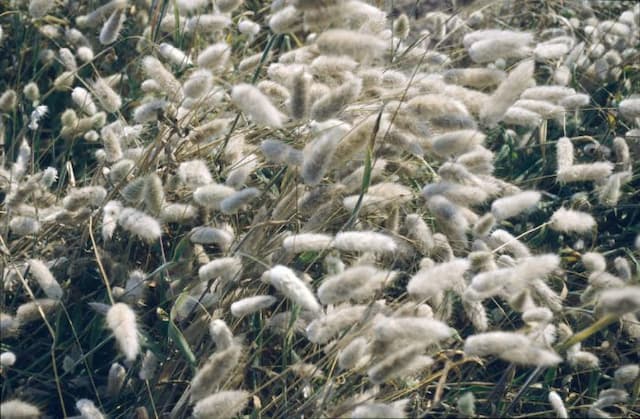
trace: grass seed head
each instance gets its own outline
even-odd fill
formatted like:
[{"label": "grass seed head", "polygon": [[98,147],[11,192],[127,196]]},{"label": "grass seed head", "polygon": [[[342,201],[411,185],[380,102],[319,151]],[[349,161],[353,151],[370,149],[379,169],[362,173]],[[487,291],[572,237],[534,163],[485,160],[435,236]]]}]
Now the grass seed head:
[{"label": "grass seed head", "polygon": [[11,399],[13,400],[6,401],[0,404],[0,412],[2,412],[2,417],[8,419],[19,419],[28,418],[33,419],[40,418],[42,414],[39,408],[36,406],[18,399]]},{"label": "grass seed head", "polygon": [[237,317],[241,317],[260,311],[269,307],[273,305],[277,300],[275,297],[266,295],[258,295],[249,297],[238,300],[231,304],[230,309],[233,316]]},{"label": "grass seed head", "polygon": [[242,348],[236,344],[231,344],[229,347],[216,351],[207,361],[202,367],[197,370],[195,375],[191,381],[191,400],[195,402],[204,399],[218,389],[218,388],[226,379],[239,362],[242,352]]},{"label": "grass seed head", "polygon": [[250,396],[249,392],[242,390],[227,390],[214,393],[198,401],[194,407],[193,412],[194,417],[198,419],[217,418],[226,418],[235,417],[244,409],[248,402]]},{"label": "grass seed head", "polygon": [[159,239],[162,233],[162,229],[158,220],[144,213],[133,208],[128,207],[122,209],[118,217],[118,224],[125,230],[139,237],[148,243],[154,242],[154,241]]},{"label": "grass seed head", "polygon": [[568,233],[568,232],[583,233],[591,232],[596,225],[595,219],[588,213],[560,208],[552,216],[550,220],[550,228],[557,231]]},{"label": "grass seed head", "polygon": [[297,304],[303,309],[318,313],[321,309],[320,305],[311,291],[305,283],[290,269],[281,265],[276,266],[264,272],[262,276],[262,280],[269,283],[293,302]]},{"label": "grass seed head", "polygon": [[231,101],[256,124],[273,128],[281,128],[284,123],[285,117],[270,101],[260,90],[253,86],[248,84],[239,84],[233,87],[231,94]]},{"label": "grass seed head", "polygon": [[333,245],[336,249],[345,251],[358,252],[391,253],[395,252],[397,248],[397,244],[391,237],[384,234],[370,231],[348,231],[339,233],[335,237]]},{"label": "grass seed head", "polygon": [[111,44],[116,41],[122,29],[124,22],[126,18],[126,15],[123,9],[116,9],[109,17],[104,24],[100,32],[99,36],[99,40],[102,45],[107,45]]},{"label": "grass seed head", "polygon": [[116,303],[111,307],[107,313],[106,320],[107,325],[113,333],[120,350],[128,361],[134,361],[140,351],[140,344],[138,334],[138,330],[136,322],[136,316],[133,310],[127,304],[121,303]]},{"label": "grass seed head", "polygon": [[38,282],[40,287],[48,298],[60,300],[63,296],[64,293],[60,285],[44,262],[36,259],[30,259],[28,262],[30,275]]}]

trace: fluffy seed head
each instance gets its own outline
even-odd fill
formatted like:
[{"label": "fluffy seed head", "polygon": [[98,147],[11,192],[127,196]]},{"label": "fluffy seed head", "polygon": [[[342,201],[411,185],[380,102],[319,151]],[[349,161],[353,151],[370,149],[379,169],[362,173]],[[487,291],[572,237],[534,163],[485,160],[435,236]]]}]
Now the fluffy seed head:
[{"label": "fluffy seed head", "polygon": [[321,309],[320,305],[311,291],[303,281],[290,269],[281,265],[277,265],[269,270],[264,272],[262,276],[262,280],[271,284],[280,292],[297,304],[302,308],[313,312],[317,312]]},{"label": "fluffy seed head", "polygon": [[599,253],[593,252],[587,252],[582,257],[582,262],[586,269],[590,272],[604,272],[606,269],[606,261],[603,255]]},{"label": "fluffy seed head", "polygon": [[212,183],[207,185],[201,186],[194,191],[193,198],[197,204],[210,209],[220,209],[221,202],[235,193],[234,189],[228,186],[215,183]]},{"label": "fluffy seed head", "polygon": [[387,356],[368,370],[367,374],[372,383],[379,385],[394,378],[413,374],[417,371],[426,367],[433,363],[433,359],[427,356],[421,355],[424,350],[424,345],[420,344],[412,344],[404,347]]},{"label": "fluffy seed head", "polygon": [[550,220],[550,228],[557,231],[564,232],[586,233],[592,231],[596,224],[595,219],[588,213],[560,208],[552,216]]},{"label": "fluffy seed head", "polygon": [[31,259],[28,261],[29,267],[29,272],[38,283],[48,298],[55,299],[61,299],[63,295],[63,291],[51,272],[44,262],[36,259]]},{"label": "fluffy seed head", "polygon": [[227,281],[231,281],[237,277],[242,268],[241,260],[236,257],[224,257],[215,259],[199,268],[199,277],[201,281],[206,281],[220,277]]},{"label": "fluffy seed head", "polygon": [[366,354],[368,345],[366,338],[360,336],[351,341],[349,344],[340,351],[338,359],[338,364],[341,370],[349,370],[365,364],[365,363],[369,358]]},{"label": "fluffy seed head", "polygon": [[458,130],[439,135],[432,139],[432,148],[435,153],[442,157],[446,157],[452,155],[458,155],[466,153],[475,147],[482,144],[486,137],[483,133],[475,130]]},{"label": "fluffy seed head", "polygon": [[317,292],[320,301],[324,304],[334,304],[350,300],[362,301],[372,297],[379,289],[393,280],[395,276],[392,272],[379,270],[371,266],[362,265],[352,267],[340,273],[326,277]]},{"label": "fluffy seed head", "polygon": [[106,320],[107,325],[113,333],[121,352],[123,353],[128,361],[134,361],[140,350],[140,346],[137,329],[135,312],[126,304],[122,303],[116,303],[111,307],[107,313]]},{"label": "fluffy seed head", "polygon": [[640,375],[640,366],[637,364],[629,364],[619,367],[614,373],[614,378],[617,383],[622,384],[628,384],[634,382],[636,378]]},{"label": "fluffy seed head", "polygon": [[603,313],[607,313],[621,315],[640,310],[640,286],[628,286],[619,288],[605,290],[600,294],[598,302],[598,307]]},{"label": "fluffy seed head", "polygon": [[256,295],[258,296],[249,297],[239,300],[238,300],[231,304],[230,309],[233,316],[238,317],[242,317],[267,308],[273,305],[277,300],[275,297],[266,295]]},{"label": "fluffy seed head", "polygon": [[171,72],[167,70],[161,62],[156,58],[152,56],[145,56],[142,61],[142,66],[146,75],[156,81],[166,95],[171,99],[177,102],[181,101],[183,97],[182,86]]},{"label": "fluffy seed head", "polygon": [[422,269],[411,278],[407,286],[407,292],[412,296],[419,299],[428,298],[433,298],[441,292],[452,289],[458,293],[460,293],[464,290],[465,284],[463,276],[470,266],[470,262],[466,259],[454,259],[454,260],[440,264],[434,266],[426,269]]},{"label": "fluffy seed head", "polygon": [[100,32],[99,38],[101,45],[108,45],[116,41],[117,37],[118,37],[124,23],[126,16],[123,9],[116,9],[110,16],[104,24]]},{"label": "fluffy seed head", "polygon": [[409,399],[401,399],[390,404],[380,403],[365,403],[355,408],[351,414],[351,418],[365,419],[366,418],[406,418],[406,409]]},{"label": "fluffy seed head", "polygon": [[192,160],[181,163],[178,169],[178,175],[182,183],[189,187],[194,188],[212,183],[213,179],[205,161],[201,160]]},{"label": "fluffy seed head", "polygon": [[41,226],[40,222],[34,218],[26,216],[15,216],[10,219],[9,224],[10,229],[15,235],[19,236],[23,236],[38,233],[36,232],[40,231]]},{"label": "fluffy seed head", "polygon": [[510,332],[487,332],[470,336],[465,340],[464,351],[467,356],[477,356],[482,357],[502,353],[502,352],[528,346],[531,344],[530,340],[525,336],[521,334]]},{"label": "fluffy seed head", "polygon": [[103,109],[109,113],[113,113],[118,111],[122,105],[122,100],[120,96],[103,78],[99,78],[91,84],[91,90],[93,94],[98,100]]},{"label": "fluffy seed head", "polygon": [[228,214],[233,214],[239,211],[241,208],[260,195],[260,190],[251,186],[250,188],[246,188],[236,192],[223,199],[220,203],[220,209],[223,213]]},{"label": "fluffy seed head", "polygon": [[210,45],[199,53],[197,60],[198,67],[213,69],[225,66],[229,59],[231,47],[227,43],[221,42]]},{"label": "fluffy seed head", "polygon": [[4,352],[0,353],[0,366],[5,367],[10,367],[14,365],[16,361],[16,356],[13,352],[7,351],[8,352]]},{"label": "fluffy seed head", "polygon": [[619,110],[622,115],[627,118],[631,120],[635,118],[640,118],[640,98],[636,97],[632,98],[628,98],[623,100],[619,103]]},{"label": "fluffy seed head", "polygon": [[203,69],[193,72],[185,82],[183,86],[184,92],[187,97],[194,98],[198,98],[207,93],[211,88],[213,80],[213,77],[210,71],[206,69]]},{"label": "fluffy seed head", "polygon": [[558,393],[554,391],[550,391],[548,397],[549,401],[554,411],[558,418],[565,419],[569,418],[568,414],[565,407],[562,399]]},{"label": "fluffy seed head", "polygon": [[276,109],[266,96],[255,87],[248,84],[239,84],[233,87],[231,94],[232,102],[256,124],[274,128],[281,128],[286,117],[280,111]]},{"label": "fluffy seed head", "polygon": [[23,304],[19,306],[16,312],[16,316],[17,324],[21,325],[42,319],[40,309],[46,316],[53,312],[60,303],[58,299],[41,298]]},{"label": "fluffy seed head", "polygon": [[192,65],[192,62],[185,52],[178,48],[168,43],[161,43],[158,48],[159,54],[173,65],[179,68],[182,68],[188,65]]},{"label": "fluffy seed head", "polygon": [[233,344],[225,349],[219,350],[211,356],[208,360],[196,373],[191,382],[191,401],[199,401],[212,394],[224,381],[232,370],[237,364],[240,358],[241,352],[241,346]]},{"label": "fluffy seed head", "polygon": [[321,182],[324,176],[329,168],[336,150],[338,142],[338,138],[330,133],[322,135],[306,145],[303,151],[302,176],[306,184],[311,185],[316,185]]},{"label": "fluffy seed head", "polygon": [[520,95],[526,88],[533,75],[534,67],[534,62],[530,59],[519,64],[511,71],[505,80],[501,82],[497,89],[496,89],[480,112],[480,119],[490,127],[501,121],[509,107],[513,105]]},{"label": "fluffy seed head", "polygon": [[247,391],[241,390],[229,390],[227,391],[221,391],[210,395],[197,402],[193,410],[194,417],[198,419],[217,418],[227,418],[236,417],[245,407],[249,399],[250,395]]},{"label": "fluffy seed head", "polygon": [[316,40],[316,44],[322,54],[329,55],[345,55],[350,56],[358,61],[366,61],[378,58],[382,56],[388,47],[384,40],[372,35],[343,29],[331,29],[321,33]]},{"label": "fluffy seed head", "polygon": [[228,228],[220,228],[199,226],[192,229],[189,237],[192,243],[205,244],[214,244],[220,247],[222,250],[227,251],[233,242],[235,237],[232,230]]},{"label": "fluffy seed head", "polygon": [[216,345],[216,350],[219,351],[225,350],[231,346],[233,342],[233,335],[227,324],[221,319],[212,319],[209,324],[209,331],[211,336],[213,340]]},{"label": "fluffy seed head", "polygon": [[0,404],[0,412],[2,412],[2,417],[9,419],[34,418],[39,418],[42,416],[39,408],[31,404],[17,399],[6,401]]},{"label": "fluffy seed head", "polygon": [[286,251],[294,253],[298,253],[310,251],[320,251],[330,247],[333,239],[330,235],[323,234],[303,233],[286,237],[283,242],[283,246]]},{"label": "fluffy seed head", "polygon": [[122,226],[127,231],[139,237],[148,243],[154,242],[155,240],[159,239],[162,233],[162,229],[158,221],[154,218],[136,209],[127,207],[127,208],[122,209],[118,217],[118,224]]},{"label": "fluffy seed head", "polygon": [[574,157],[574,150],[573,145],[570,139],[566,137],[563,137],[558,140],[556,147],[557,167],[559,172],[568,169],[573,165]]},{"label": "fluffy seed head", "polygon": [[361,252],[388,253],[392,253],[396,251],[397,245],[393,239],[385,234],[368,231],[351,231],[347,232],[342,232],[337,234],[334,240],[333,246],[339,250]]},{"label": "fluffy seed head", "polygon": [[273,32],[279,34],[290,32],[296,32],[302,24],[302,15],[298,9],[292,5],[289,5],[276,12],[269,20],[269,25]]},{"label": "fluffy seed head", "polygon": [[493,215],[498,221],[510,218],[516,216],[522,212],[534,207],[540,201],[541,195],[538,191],[526,191],[496,200],[492,203],[491,210]]},{"label": "fluffy seed head", "polygon": [[332,90],[328,93],[316,101],[312,106],[310,110],[310,114],[311,118],[317,121],[324,121],[335,116],[344,108],[349,104],[356,100],[359,95],[362,88],[362,81],[358,78],[353,78]]}]

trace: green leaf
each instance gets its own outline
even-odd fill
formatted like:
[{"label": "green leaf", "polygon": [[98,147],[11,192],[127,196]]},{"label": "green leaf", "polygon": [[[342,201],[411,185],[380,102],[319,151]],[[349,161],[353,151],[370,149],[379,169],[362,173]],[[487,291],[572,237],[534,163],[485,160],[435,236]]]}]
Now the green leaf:
[{"label": "green leaf", "polygon": [[192,367],[195,367],[197,363],[196,358],[189,346],[189,345],[184,336],[176,325],[174,319],[175,317],[176,307],[183,303],[183,299],[188,297],[188,293],[181,293],[176,300],[171,310],[168,326],[168,338],[175,343],[179,351]]}]

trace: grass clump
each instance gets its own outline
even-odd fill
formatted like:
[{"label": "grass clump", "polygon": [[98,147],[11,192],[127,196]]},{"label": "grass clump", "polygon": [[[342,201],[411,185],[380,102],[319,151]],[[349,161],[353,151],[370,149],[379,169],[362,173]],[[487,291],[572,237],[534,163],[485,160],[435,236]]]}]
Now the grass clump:
[{"label": "grass clump", "polygon": [[630,2],[476,1],[430,11],[415,2],[333,1],[161,1],[129,0],[58,2],[0,0],[0,198],[0,361],[2,417],[271,417],[632,416],[640,414],[640,208],[638,204],[640,141],[639,5]]}]

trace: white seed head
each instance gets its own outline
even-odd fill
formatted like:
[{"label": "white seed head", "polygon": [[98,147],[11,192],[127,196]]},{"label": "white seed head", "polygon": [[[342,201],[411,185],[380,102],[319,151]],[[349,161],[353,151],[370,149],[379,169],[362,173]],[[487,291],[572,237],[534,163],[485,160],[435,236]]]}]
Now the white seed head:
[{"label": "white seed head", "polygon": [[107,45],[111,44],[116,41],[123,26],[126,16],[124,9],[116,9],[109,17],[103,26],[100,32],[99,36],[99,40],[102,45]]},{"label": "white seed head", "polygon": [[554,391],[550,391],[548,397],[549,401],[552,407],[554,412],[558,418],[563,419],[568,419],[569,417],[565,407],[562,399],[558,393]]},{"label": "white seed head", "polygon": [[10,219],[9,224],[10,229],[15,235],[20,236],[35,234],[40,230],[41,226],[40,222],[36,219],[31,217],[25,216],[15,216]]},{"label": "white seed head", "polygon": [[345,251],[382,253],[391,253],[395,252],[397,248],[397,244],[390,236],[380,233],[369,231],[349,231],[347,232],[341,232],[337,234],[334,240],[333,246],[337,249]]},{"label": "white seed head", "polygon": [[126,304],[122,303],[117,303],[110,307],[107,313],[106,320],[107,325],[113,333],[120,350],[128,361],[134,361],[140,350],[140,346],[137,328],[135,312]]},{"label": "white seed head", "polygon": [[31,418],[38,418],[42,416],[39,408],[29,403],[22,401],[18,399],[11,399],[13,400],[6,401],[0,404],[0,412],[2,412],[2,417],[8,419]]},{"label": "white seed head", "polygon": [[227,418],[236,417],[245,407],[249,400],[250,395],[249,392],[242,390],[227,390],[214,393],[198,401],[194,407],[193,412],[193,416],[197,419],[204,419],[216,417],[221,418]]},{"label": "white seed head", "polygon": [[632,98],[628,98],[623,100],[619,103],[618,108],[621,114],[625,117],[631,120],[635,119],[640,117],[640,98],[634,97]]},{"label": "white seed head", "polygon": [[16,322],[20,325],[42,319],[40,309],[47,316],[53,312],[57,307],[59,305],[60,301],[56,299],[40,298],[23,304],[19,306],[16,312]]},{"label": "white seed head", "polygon": [[6,351],[8,352],[4,352],[0,353],[0,366],[5,367],[10,367],[14,365],[16,361],[16,355],[12,352],[10,351]]},{"label": "white seed head", "polygon": [[152,56],[145,56],[142,61],[142,66],[146,75],[156,81],[161,88],[164,94],[165,94],[172,100],[179,103],[183,97],[182,86],[172,73],[168,70],[165,67],[158,59]]},{"label": "white seed head", "polygon": [[249,297],[239,300],[238,300],[231,304],[230,309],[233,316],[238,317],[242,317],[267,308],[273,305],[277,300],[275,297],[266,295],[256,295],[258,296]]},{"label": "white seed head", "polygon": [[282,265],[278,265],[263,273],[262,280],[271,284],[280,292],[297,304],[303,309],[315,312],[320,311],[321,307],[312,292],[304,282],[290,269]]},{"label": "white seed head", "polygon": [[368,344],[366,338],[361,336],[354,339],[345,347],[341,350],[338,356],[338,364],[341,370],[347,370],[354,369],[366,365],[367,361],[370,360],[370,356],[367,356]]},{"label": "white seed head", "polygon": [[149,244],[159,239],[162,233],[162,229],[159,222],[154,218],[136,209],[127,207],[122,209],[118,217],[118,224],[122,226],[127,231],[139,237]]},{"label": "white seed head", "polygon": [[63,290],[45,263],[40,260],[35,259],[31,259],[28,261],[29,267],[29,271],[32,276],[38,283],[47,297],[53,299],[61,299],[63,296]]},{"label": "white seed head", "polygon": [[201,281],[206,281],[220,277],[226,281],[231,281],[237,278],[242,269],[241,260],[237,257],[224,257],[215,259],[199,268],[199,277]]},{"label": "white seed head", "polygon": [[204,160],[193,160],[181,163],[178,169],[178,175],[182,183],[188,187],[192,188],[196,188],[200,186],[209,184],[213,182],[211,174]]},{"label": "white seed head", "polygon": [[368,418],[374,419],[375,418],[406,418],[406,409],[409,399],[401,399],[390,404],[370,402],[362,404],[353,410],[350,417],[353,418],[363,419]]},{"label": "white seed head", "polygon": [[434,362],[432,358],[427,356],[421,355],[424,350],[424,345],[420,344],[412,344],[399,349],[387,356],[368,370],[367,374],[372,383],[379,385],[394,378],[405,376],[410,376],[422,369],[430,365]]},{"label": "white seed head", "polygon": [[236,192],[223,199],[220,203],[220,209],[223,213],[228,214],[234,214],[240,210],[251,201],[258,197],[261,193],[259,189],[252,187],[246,188]]},{"label": "white seed head", "polygon": [[117,112],[122,106],[122,100],[120,96],[107,82],[104,78],[99,78],[91,84],[91,92],[98,100],[103,109],[108,112],[111,113]]},{"label": "white seed head", "polygon": [[485,103],[480,112],[480,119],[489,126],[493,126],[502,120],[508,108],[512,106],[521,94],[527,87],[533,76],[534,68],[534,64],[533,60],[528,60],[519,64],[510,72],[505,80],[501,82],[498,87],[489,98],[488,103]]},{"label": "white seed head", "polygon": [[388,271],[379,270],[372,266],[362,265],[357,265],[334,275],[327,276],[318,289],[317,293],[320,300],[323,304],[334,304],[350,300],[361,301],[368,299],[374,296],[377,291],[384,286],[392,282],[395,278],[395,273]]},{"label": "white seed head", "polygon": [[604,313],[622,315],[626,313],[635,312],[640,310],[640,286],[627,286],[625,287],[604,290],[599,296],[598,303],[598,308]]},{"label": "white seed head", "polygon": [[215,183],[210,183],[210,184],[198,187],[194,192],[193,198],[196,203],[201,206],[212,209],[220,209],[221,202],[232,195],[237,191],[231,187]]},{"label": "white seed head", "polygon": [[640,366],[637,364],[629,364],[619,367],[614,373],[614,380],[619,384],[623,385],[633,383],[640,374]]},{"label": "white seed head", "polygon": [[266,96],[257,88],[248,84],[239,84],[233,87],[231,94],[232,102],[256,124],[274,128],[281,128],[286,117],[280,111],[276,109]]},{"label": "white seed head", "polygon": [[227,43],[221,42],[210,45],[200,52],[197,59],[197,63],[199,67],[212,69],[224,67],[229,60],[231,48]]},{"label": "white seed head", "polygon": [[513,217],[537,205],[542,195],[536,191],[526,191],[496,200],[492,204],[491,209],[493,216],[499,221]]},{"label": "white seed head", "polygon": [[216,345],[216,350],[219,352],[224,350],[228,348],[232,345],[233,341],[233,334],[224,320],[220,319],[212,319],[209,324],[209,332],[213,340]]},{"label": "white seed head", "polygon": [[213,77],[210,71],[206,69],[200,69],[191,74],[185,82],[183,86],[184,91],[186,96],[192,98],[198,98],[205,94],[209,92],[212,86]]},{"label": "white seed head", "polygon": [[310,251],[321,251],[330,248],[333,239],[330,235],[322,234],[304,233],[290,236],[285,238],[283,242],[283,248],[287,251],[293,253],[298,253]]},{"label": "white seed head", "polygon": [[322,54],[329,55],[346,55],[351,57],[358,61],[370,61],[381,57],[390,46],[384,40],[372,35],[364,33],[342,29],[330,29],[321,33],[317,38],[315,42]]},{"label": "white seed head", "polygon": [[550,219],[550,228],[557,231],[568,233],[568,232],[583,233],[591,232],[596,225],[595,219],[588,213],[560,208],[554,213]]},{"label": "white seed head", "polygon": [[449,290],[453,290],[460,294],[465,288],[464,274],[470,267],[470,262],[466,259],[454,259],[454,260],[435,265],[432,267],[422,269],[412,276],[407,286],[407,292],[412,296],[419,299],[430,298],[434,298],[440,293]]},{"label": "white seed head", "polygon": [[474,130],[459,130],[457,131],[453,131],[433,137],[432,142],[432,148],[435,153],[442,157],[447,157],[451,155],[460,155],[470,151],[477,146],[482,144],[486,137],[482,132]]},{"label": "white seed head", "polygon": [[217,350],[196,373],[191,382],[191,401],[199,401],[212,394],[224,381],[237,364],[241,355],[241,346],[233,344],[226,348]]}]

